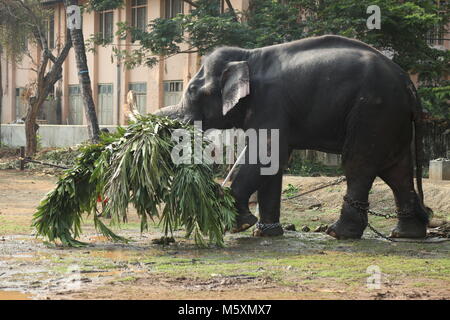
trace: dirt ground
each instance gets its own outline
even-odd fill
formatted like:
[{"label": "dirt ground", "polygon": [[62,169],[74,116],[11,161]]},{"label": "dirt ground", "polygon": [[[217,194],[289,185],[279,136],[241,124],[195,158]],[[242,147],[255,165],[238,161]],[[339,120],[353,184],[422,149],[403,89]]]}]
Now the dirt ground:
[{"label": "dirt ground", "polygon": [[[450,241],[429,241],[421,243],[389,242],[378,238],[367,229],[361,241],[338,241],[321,232],[313,232],[317,227],[329,224],[337,219],[345,190],[344,184],[327,188],[300,198],[282,202],[282,222],[296,225],[297,231],[287,231],[283,237],[271,238],[256,238],[251,236],[251,231],[226,236],[226,248],[211,247],[204,249],[196,248],[191,239],[184,239],[182,230],[175,235],[176,242],[167,246],[153,244],[151,240],[162,236],[156,224],[150,231],[140,235],[138,222],[131,209],[131,220],[122,226],[118,233],[134,240],[128,244],[110,243],[96,233],[89,218],[85,221],[82,241],[89,242],[89,246],[82,248],[63,248],[47,243],[42,238],[36,238],[30,225],[35,208],[44,195],[54,187],[56,177],[42,173],[21,172],[14,170],[0,170],[0,299],[394,299],[450,299]],[[450,182],[432,182],[424,180],[425,201],[434,211],[434,227],[450,221]],[[381,212],[392,212],[394,208],[392,193],[382,181],[377,180],[370,194],[371,208]],[[303,177],[285,176],[284,189],[302,192],[335,179],[331,177]],[[396,221],[371,216],[369,221],[379,230],[387,234]]]}]

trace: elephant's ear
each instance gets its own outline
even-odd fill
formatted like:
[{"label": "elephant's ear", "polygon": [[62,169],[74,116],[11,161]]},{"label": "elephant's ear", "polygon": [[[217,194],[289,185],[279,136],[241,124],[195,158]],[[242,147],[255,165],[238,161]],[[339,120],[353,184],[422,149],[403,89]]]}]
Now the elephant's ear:
[{"label": "elephant's ear", "polygon": [[242,98],[246,97],[250,93],[250,89],[249,70],[248,65],[246,61],[240,61],[236,62],[232,62],[228,63],[222,75],[222,93],[223,111],[223,115],[226,115],[238,102]]}]

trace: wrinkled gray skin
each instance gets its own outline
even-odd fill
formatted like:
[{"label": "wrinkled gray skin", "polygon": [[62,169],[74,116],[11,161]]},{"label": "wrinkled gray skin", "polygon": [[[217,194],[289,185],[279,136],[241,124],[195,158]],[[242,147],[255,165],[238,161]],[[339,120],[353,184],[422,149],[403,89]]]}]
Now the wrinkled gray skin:
[{"label": "wrinkled gray skin", "polygon": [[[360,238],[368,223],[366,211],[357,208],[368,201],[368,193],[375,178],[379,176],[390,186],[394,193],[397,207],[402,214],[391,235],[395,237],[419,238],[425,236],[428,216],[422,201],[421,166],[417,166],[419,197],[414,189],[413,174],[413,160],[410,147],[415,129],[416,154],[420,156],[422,150],[419,117],[421,109],[415,89],[408,76],[401,68],[373,48],[361,42],[337,36],[324,36],[250,50],[229,47],[219,48],[206,57],[200,70],[190,81],[179,105],[163,108],[158,114],[190,122],[202,119],[204,128],[280,129],[280,164],[285,166],[292,149],[309,149],[343,154],[343,166],[347,181],[347,197],[352,200],[344,202],[339,219],[326,232],[339,239]],[[256,223],[257,219],[249,211],[248,204],[249,196],[257,190],[261,224],[279,223],[282,180],[282,168],[275,175],[265,176],[260,174],[261,164],[247,164],[242,166],[231,186],[239,214],[234,232],[243,231]],[[257,228],[253,234],[263,236],[274,236],[283,234],[281,226],[271,229]]]}]

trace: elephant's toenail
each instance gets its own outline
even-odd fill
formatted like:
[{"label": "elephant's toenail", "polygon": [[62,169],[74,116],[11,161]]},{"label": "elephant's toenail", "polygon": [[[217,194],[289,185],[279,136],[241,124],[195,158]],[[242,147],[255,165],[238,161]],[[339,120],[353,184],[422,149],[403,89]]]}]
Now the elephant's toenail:
[{"label": "elephant's toenail", "polygon": [[331,236],[335,238],[337,238],[337,234],[332,230],[327,230],[327,233]]},{"label": "elephant's toenail", "polygon": [[259,229],[255,229],[253,232],[253,236],[261,236],[262,234],[262,233]]}]

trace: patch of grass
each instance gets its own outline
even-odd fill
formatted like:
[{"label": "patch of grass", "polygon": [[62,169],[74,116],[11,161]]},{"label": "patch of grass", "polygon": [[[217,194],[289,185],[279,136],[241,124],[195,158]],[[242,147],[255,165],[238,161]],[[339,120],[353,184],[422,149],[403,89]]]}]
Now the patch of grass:
[{"label": "patch of grass", "polygon": [[424,282],[417,282],[413,284],[414,287],[419,288],[427,287],[428,284]]},{"label": "patch of grass", "polygon": [[117,282],[121,283],[130,282],[134,282],[138,279],[137,278],[132,276],[128,276],[128,277],[121,278],[112,280],[111,282],[116,282],[117,284]]},{"label": "patch of grass", "polygon": [[340,167],[331,166],[327,166],[319,162],[308,160],[301,159],[301,157],[294,157],[290,164],[286,170],[285,173],[302,176],[339,176],[343,175],[343,169]]},{"label": "patch of grass", "polygon": [[29,234],[32,230],[31,226],[29,225],[29,221],[24,221],[23,223],[20,221],[10,220],[5,217],[0,217],[0,235],[21,234]]},{"label": "patch of grass", "polygon": [[339,216],[340,209],[336,208],[336,209],[310,210],[298,211],[289,206],[289,211],[286,207],[281,216],[281,223],[291,223],[296,226],[297,230],[300,230],[302,226],[308,226],[312,230],[321,225],[322,224],[330,224],[336,220]]},{"label": "patch of grass", "polygon": [[450,214],[449,212],[437,211],[432,213],[434,218],[439,218],[443,219],[450,220]]},{"label": "patch of grass", "polygon": [[288,184],[288,185],[282,192],[286,197],[290,197],[295,195],[299,192],[299,188],[292,185],[293,184]]},{"label": "patch of grass", "polygon": [[[161,256],[152,258],[152,271],[171,277],[176,277],[182,274],[187,277],[210,278],[212,274],[219,274],[223,276],[244,275],[259,277],[268,276],[281,285],[289,286],[299,282],[319,280],[327,280],[341,283],[358,284],[368,277],[367,268],[372,265],[379,266],[383,274],[392,277],[420,277],[450,280],[450,259],[444,258],[427,259],[411,257],[400,254],[386,254],[382,252],[355,252],[327,251],[318,253],[296,254],[281,253],[272,251],[261,254],[257,251],[251,252],[246,256],[233,255],[225,257],[221,255],[205,253],[201,258],[195,259],[184,257],[173,257]],[[349,248],[355,246],[358,242],[350,243]]]}]

